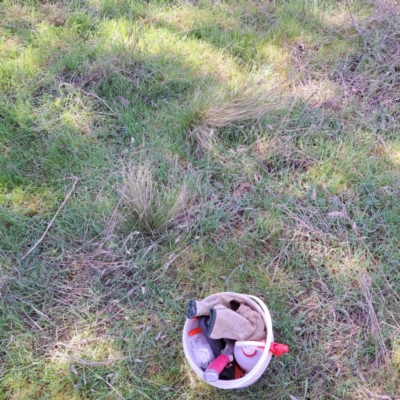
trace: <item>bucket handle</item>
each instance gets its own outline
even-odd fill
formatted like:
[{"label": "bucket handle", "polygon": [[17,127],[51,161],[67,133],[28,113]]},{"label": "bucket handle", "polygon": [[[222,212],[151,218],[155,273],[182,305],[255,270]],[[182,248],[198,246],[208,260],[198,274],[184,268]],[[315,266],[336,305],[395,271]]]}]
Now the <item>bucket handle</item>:
[{"label": "bucket handle", "polygon": [[[289,352],[289,348],[290,347],[285,344],[275,343],[277,342],[272,342],[269,351],[275,356],[279,357],[283,354]],[[265,341],[238,341],[234,344],[239,347],[249,346],[261,348],[265,349]]]}]

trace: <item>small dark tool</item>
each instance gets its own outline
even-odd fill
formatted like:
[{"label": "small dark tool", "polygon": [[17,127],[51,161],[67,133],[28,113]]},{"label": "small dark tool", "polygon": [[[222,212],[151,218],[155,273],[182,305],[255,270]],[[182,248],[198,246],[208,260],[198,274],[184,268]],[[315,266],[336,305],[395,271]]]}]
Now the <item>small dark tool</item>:
[{"label": "small dark tool", "polygon": [[198,320],[199,326],[215,357],[217,358],[220,355],[223,348],[223,344],[221,340],[222,339],[212,339],[209,337],[208,328],[208,317],[202,316],[203,317],[198,317]]}]

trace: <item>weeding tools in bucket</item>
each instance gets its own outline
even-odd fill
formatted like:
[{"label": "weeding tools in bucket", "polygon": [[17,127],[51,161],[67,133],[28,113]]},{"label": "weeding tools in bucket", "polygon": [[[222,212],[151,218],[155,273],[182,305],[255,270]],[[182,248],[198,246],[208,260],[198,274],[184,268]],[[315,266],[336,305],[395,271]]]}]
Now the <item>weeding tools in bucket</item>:
[{"label": "weeding tools in bucket", "polygon": [[[203,380],[215,387],[223,389],[237,389],[247,387],[256,382],[261,376],[267,367],[273,355],[278,356],[288,351],[288,346],[274,343],[274,338],[271,314],[264,302],[255,296],[228,292],[212,294],[201,301],[191,300],[188,307],[187,318],[183,331],[183,347],[186,358],[195,373]],[[196,356],[190,347],[191,333],[200,329],[203,333],[216,357],[206,368],[196,361]],[[253,359],[251,364],[240,368],[240,354],[235,359],[235,344],[243,344],[248,347],[255,345],[257,350],[246,348],[244,352]],[[212,348],[211,343],[215,343],[219,346],[226,345],[223,349]]]}]

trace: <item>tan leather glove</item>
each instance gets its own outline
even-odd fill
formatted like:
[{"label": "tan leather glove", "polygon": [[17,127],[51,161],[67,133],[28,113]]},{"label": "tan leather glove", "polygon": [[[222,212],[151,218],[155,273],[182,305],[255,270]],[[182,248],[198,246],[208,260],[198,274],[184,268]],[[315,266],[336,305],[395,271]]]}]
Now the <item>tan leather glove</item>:
[{"label": "tan leather glove", "polygon": [[215,339],[230,339],[243,341],[245,340],[254,333],[255,327],[245,318],[236,312],[222,305],[217,305],[210,309],[210,315],[208,323],[209,333],[210,338]]},{"label": "tan leather glove", "polygon": [[256,311],[245,305],[245,301],[235,297],[222,295],[211,301],[202,301],[190,300],[187,313],[187,318],[193,318],[199,316],[209,316],[208,323],[208,336],[213,339],[230,339],[243,341],[250,340],[262,340],[266,338],[266,329],[264,321],[261,315]]},{"label": "tan leather glove", "polygon": [[241,304],[237,311],[237,313],[249,321],[249,322],[254,329],[250,336],[243,340],[252,341],[257,341],[261,340],[266,339],[266,328],[264,320],[260,314],[256,311],[252,309],[244,304]]}]

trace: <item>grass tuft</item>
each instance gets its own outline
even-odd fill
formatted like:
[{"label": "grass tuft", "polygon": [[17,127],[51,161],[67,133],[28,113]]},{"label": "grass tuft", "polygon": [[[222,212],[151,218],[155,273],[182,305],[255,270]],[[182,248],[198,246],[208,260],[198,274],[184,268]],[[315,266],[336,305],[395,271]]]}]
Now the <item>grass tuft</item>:
[{"label": "grass tuft", "polygon": [[239,83],[231,87],[218,86],[206,91],[198,90],[195,95],[193,100],[186,111],[186,119],[189,126],[189,137],[194,138],[197,143],[202,147],[210,149],[212,139],[221,129],[232,127],[236,127],[241,123],[262,118],[265,114],[275,112],[284,109],[284,104],[278,100],[274,94],[279,90],[277,86],[266,89],[262,81],[254,81],[252,82]]},{"label": "grass tuft", "polygon": [[125,229],[138,231],[149,234],[160,234],[172,227],[180,224],[187,219],[195,202],[196,194],[194,179],[188,176],[181,178],[177,165],[174,165],[167,176],[161,177],[157,172],[158,165],[146,160],[143,164],[133,163],[129,163],[123,170],[122,176],[123,184],[120,189],[121,197],[121,216]]}]

